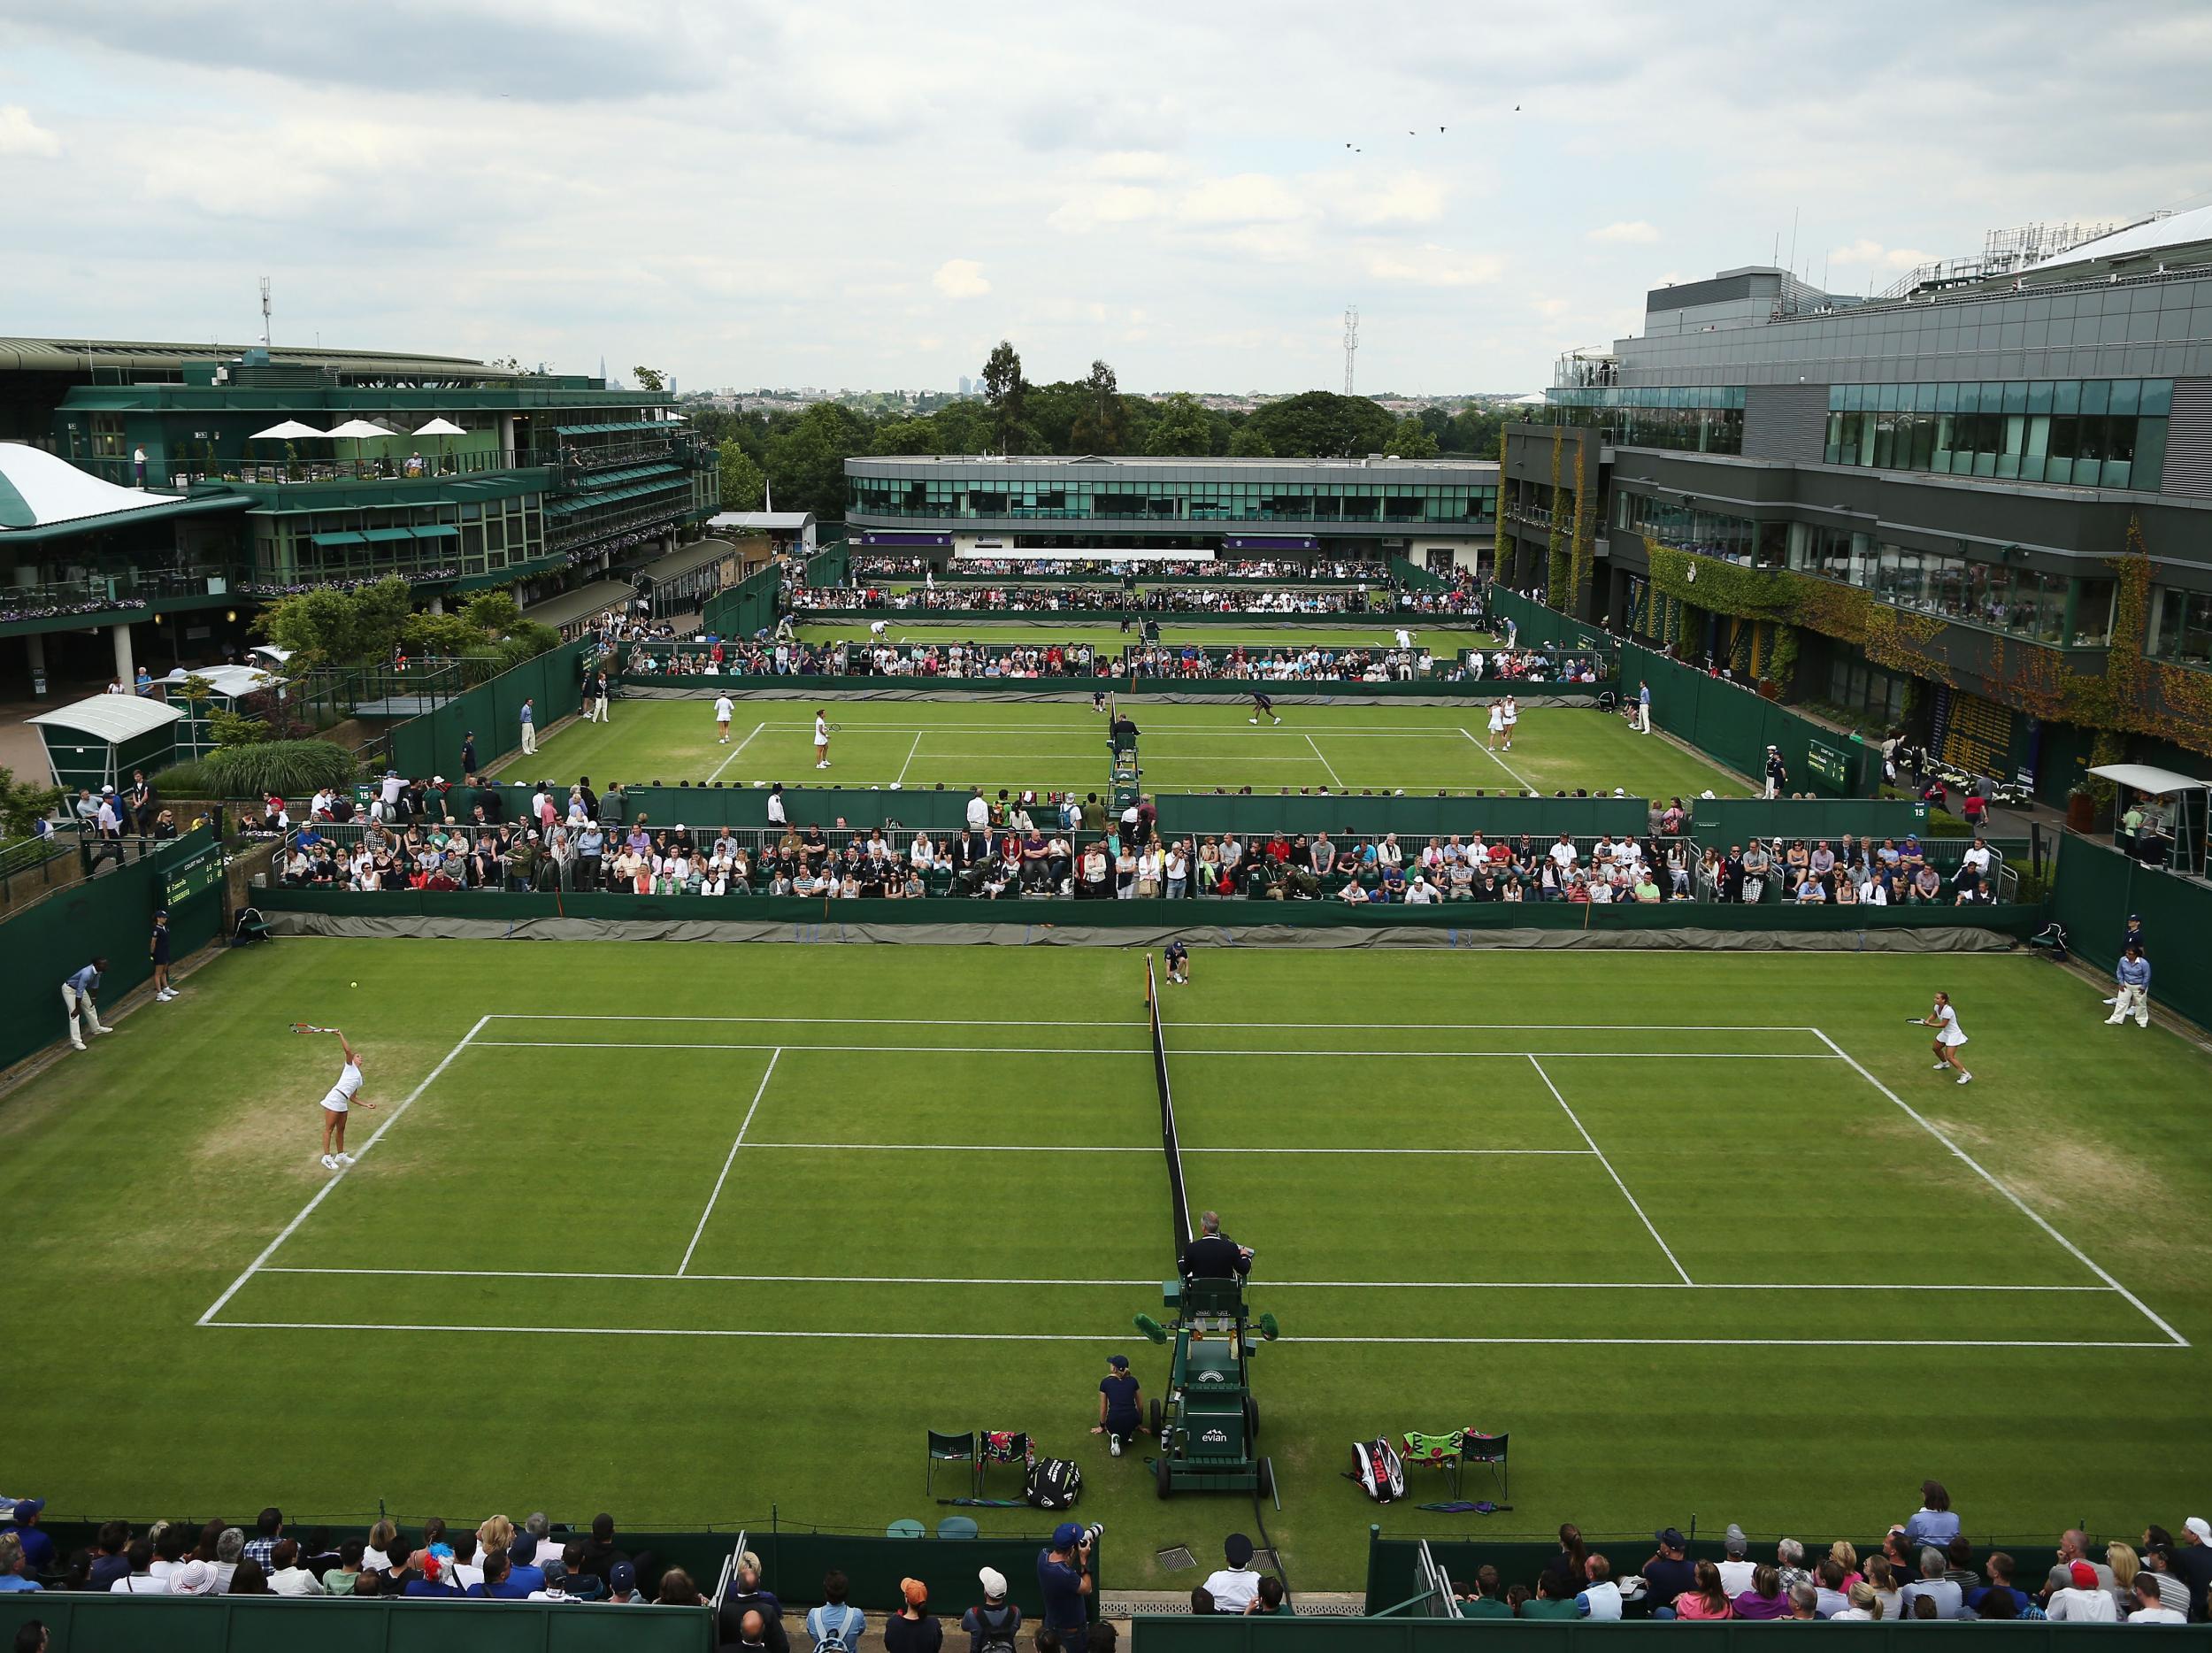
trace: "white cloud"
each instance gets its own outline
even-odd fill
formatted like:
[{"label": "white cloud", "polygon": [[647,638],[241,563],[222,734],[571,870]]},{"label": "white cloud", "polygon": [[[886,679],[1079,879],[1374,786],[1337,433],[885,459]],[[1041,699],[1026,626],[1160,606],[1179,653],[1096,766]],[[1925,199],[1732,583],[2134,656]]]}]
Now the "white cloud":
[{"label": "white cloud", "polygon": [[1363,227],[1397,223],[1419,224],[1434,222],[1443,216],[1451,192],[1445,180],[1427,173],[1406,172],[1380,181],[1349,171],[1333,171],[1304,180],[1308,188],[1325,204],[1332,217]]},{"label": "white cloud", "polygon": [[983,296],[991,290],[991,283],[983,276],[981,264],[971,259],[949,259],[940,265],[933,278],[933,284],[940,292],[952,298],[967,298]]},{"label": "white cloud", "polygon": [[1047,218],[1054,227],[1082,234],[1109,225],[1125,224],[1158,217],[1164,211],[1164,204],[1156,190],[1134,185],[1117,185],[1088,191],[1065,202]]},{"label": "white cloud", "polygon": [[1461,252],[1431,243],[1401,250],[1376,251],[1368,258],[1367,272],[1375,280],[1426,287],[1452,288],[1485,284],[1497,280],[1503,273],[1504,261],[1495,255]]},{"label": "white cloud", "polygon": [[1879,268],[1902,271],[1936,260],[1937,255],[1910,248],[1886,248],[1881,242],[1863,237],[1847,245],[1832,249],[1828,255],[1831,265]]},{"label": "white cloud", "polygon": [[1177,216],[1187,224],[1228,224],[1287,221],[1307,216],[1311,209],[1280,179],[1263,173],[1246,173],[1203,181],[1186,192],[1178,203]]},{"label": "white cloud", "polygon": [[27,109],[19,104],[0,105],[0,157],[58,158],[62,152],[61,142],[54,134],[36,124]]},{"label": "white cloud", "polygon": [[1171,156],[1154,150],[1118,150],[1101,154],[1094,158],[1087,169],[1090,175],[1098,179],[1135,181],[1156,181],[1173,176],[1185,170],[1183,164]]},{"label": "white cloud", "polygon": [[1661,240],[1660,231],[1649,222],[1640,219],[1616,222],[1588,231],[1585,238],[1598,242],[1619,244],[1650,244]]}]

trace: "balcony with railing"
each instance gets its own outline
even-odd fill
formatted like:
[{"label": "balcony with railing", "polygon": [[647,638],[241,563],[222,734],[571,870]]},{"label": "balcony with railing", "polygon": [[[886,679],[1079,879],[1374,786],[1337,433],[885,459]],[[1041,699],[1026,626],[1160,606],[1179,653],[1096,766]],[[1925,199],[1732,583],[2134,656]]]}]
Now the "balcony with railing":
[{"label": "balcony with railing", "polygon": [[89,624],[104,615],[121,618],[162,607],[211,606],[238,593],[245,572],[233,567],[209,567],[195,570],[129,570],[0,586],[0,628],[85,617]]},{"label": "balcony with railing", "polygon": [[[516,450],[486,450],[442,454],[414,452],[401,457],[334,457],[253,461],[209,458],[178,459],[166,466],[167,483],[173,487],[227,482],[268,485],[360,484],[383,482],[419,482],[515,470],[534,461]],[[108,468],[119,463],[128,473],[128,462],[79,459],[80,467],[105,476]],[[129,481],[127,473],[107,480]]]}]

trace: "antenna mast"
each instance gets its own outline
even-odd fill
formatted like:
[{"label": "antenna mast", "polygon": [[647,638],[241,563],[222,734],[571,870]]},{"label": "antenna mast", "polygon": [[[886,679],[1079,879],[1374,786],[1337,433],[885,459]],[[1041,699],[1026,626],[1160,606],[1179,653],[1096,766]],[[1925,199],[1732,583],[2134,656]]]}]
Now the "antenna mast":
[{"label": "antenna mast", "polygon": [[265,275],[259,279],[259,297],[263,325],[261,342],[265,348],[271,344],[271,315],[272,311],[270,279]]},{"label": "antenna mast", "polygon": [[1355,394],[1355,358],[1358,345],[1358,311],[1356,306],[1348,306],[1345,311],[1343,341],[1344,351],[1344,395],[1349,396]]}]

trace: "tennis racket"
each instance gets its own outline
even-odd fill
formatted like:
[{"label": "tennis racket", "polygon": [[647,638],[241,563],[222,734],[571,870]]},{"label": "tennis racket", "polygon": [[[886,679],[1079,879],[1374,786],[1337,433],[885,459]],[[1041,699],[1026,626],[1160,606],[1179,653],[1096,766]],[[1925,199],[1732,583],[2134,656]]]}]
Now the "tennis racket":
[{"label": "tennis racket", "polygon": [[825,726],[828,733],[834,734],[843,733],[844,726],[838,722],[828,722]]},{"label": "tennis racket", "polygon": [[291,1031],[296,1034],[334,1034],[337,1030],[334,1028],[297,1022],[291,1024]]}]

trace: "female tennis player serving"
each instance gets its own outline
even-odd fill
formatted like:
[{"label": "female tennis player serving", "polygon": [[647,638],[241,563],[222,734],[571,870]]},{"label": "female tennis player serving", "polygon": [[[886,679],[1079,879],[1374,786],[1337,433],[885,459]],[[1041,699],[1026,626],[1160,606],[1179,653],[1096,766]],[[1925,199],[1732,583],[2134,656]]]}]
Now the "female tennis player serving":
[{"label": "female tennis player serving", "polygon": [[325,1029],[339,1039],[345,1061],[341,1073],[322,1101],[323,1127],[321,1164],[327,1169],[335,1171],[354,1164],[355,1157],[344,1151],[346,1126],[350,1106],[357,1105],[373,1111],[376,1105],[360,1095],[364,1080],[359,1056],[339,1029]]}]

